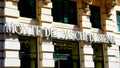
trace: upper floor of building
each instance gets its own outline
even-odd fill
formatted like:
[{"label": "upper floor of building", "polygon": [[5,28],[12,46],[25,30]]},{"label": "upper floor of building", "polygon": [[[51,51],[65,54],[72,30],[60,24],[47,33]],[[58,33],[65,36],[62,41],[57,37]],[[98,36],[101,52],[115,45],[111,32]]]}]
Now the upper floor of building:
[{"label": "upper floor of building", "polygon": [[95,0],[5,0],[1,0],[0,3],[0,17],[5,17],[3,16],[15,18],[19,20],[19,22],[24,23],[40,24],[45,23],[52,24],[53,26],[57,26],[61,28],[74,29],[80,30],[87,29],[93,29],[93,31],[97,30],[97,32],[104,33],[108,31],[118,33],[120,32],[120,8],[120,0],[99,0],[101,1]]}]

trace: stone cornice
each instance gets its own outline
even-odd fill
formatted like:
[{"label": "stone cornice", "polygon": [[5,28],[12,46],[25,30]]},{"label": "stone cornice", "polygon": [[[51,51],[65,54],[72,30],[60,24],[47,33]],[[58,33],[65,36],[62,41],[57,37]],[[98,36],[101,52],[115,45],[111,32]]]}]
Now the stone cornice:
[{"label": "stone cornice", "polygon": [[82,2],[82,7],[84,12],[87,13],[85,12],[89,11],[89,7],[88,7],[91,3],[92,5],[92,0],[81,0]]},{"label": "stone cornice", "polygon": [[109,0],[105,1],[105,12],[107,17],[109,18],[112,14],[109,12],[111,12],[111,8],[112,10],[116,4],[116,0]]}]

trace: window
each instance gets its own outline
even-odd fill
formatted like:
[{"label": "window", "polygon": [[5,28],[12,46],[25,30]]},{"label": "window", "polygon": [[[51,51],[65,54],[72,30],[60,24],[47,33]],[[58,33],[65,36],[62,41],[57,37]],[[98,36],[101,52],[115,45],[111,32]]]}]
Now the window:
[{"label": "window", "polygon": [[79,43],[74,41],[70,41],[58,40],[54,40],[53,42],[54,48],[54,52],[53,57],[55,61],[56,59],[55,64],[55,68],[80,68],[80,64],[79,60],[80,62],[79,55]]},{"label": "window", "polygon": [[117,11],[116,13],[117,19],[117,23],[118,31],[120,31],[120,12]]},{"label": "window", "polygon": [[101,25],[100,12],[100,7],[95,6],[91,5],[90,6],[91,16],[90,17],[90,21],[92,24],[93,29],[94,28],[98,28],[101,29]]},{"label": "window", "polygon": [[58,22],[69,24],[73,24],[77,25],[77,11],[76,2],[67,0],[52,0],[53,4],[52,14],[53,16],[53,21]]},{"label": "window", "polygon": [[93,68],[104,68],[104,60],[103,56],[104,58],[103,51],[103,44],[96,43],[92,43],[93,51],[94,52],[93,55],[93,59],[95,67]]},{"label": "window", "polygon": [[18,5],[18,9],[20,12],[20,16],[24,17],[33,18],[35,19],[36,17],[36,0],[19,0]]},{"label": "window", "polygon": [[20,68],[37,68],[37,41],[36,43],[37,39],[36,38],[30,37],[19,37],[20,44],[20,48],[21,48],[19,52],[19,57],[21,61],[21,63]]},{"label": "window", "polygon": [[120,45],[119,47],[119,58],[120,56]]}]

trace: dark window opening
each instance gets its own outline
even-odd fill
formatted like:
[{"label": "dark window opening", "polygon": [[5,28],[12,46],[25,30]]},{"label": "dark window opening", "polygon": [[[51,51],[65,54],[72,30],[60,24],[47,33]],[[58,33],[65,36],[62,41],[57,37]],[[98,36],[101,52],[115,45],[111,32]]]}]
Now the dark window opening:
[{"label": "dark window opening", "polygon": [[91,16],[90,17],[90,21],[92,24],[93,29],[94,28],[98,28],[101,29],[101,24],[100,11],[100,7],[95,6],[91,5],[90,6]]},{"label": "dark window opening", "polygon": [[103,44],[98,44],[100,43],[96,44],[98,43],[92,43],[93,51],[94,52],[93,55],[93,59],[95,67],[96,68],[104,68],[104,62],[103,49]]},{"label": "dark window opening", "polygon": [[120,12],[117,11],[116,14],[117,19],[117,23],[118,31],[120,31]]},{"label": "dark window opening", "polygon": [[120,45],[119,47],[119,57],[120,55]]},{"label": "dark window opening", "polygon": [[77,46],[79,46],[78,42],[73,41],[75,42],[70,41],[66,41],[66,42],[62,40],[56,41],[56,39],[53,43],[54,47],[54,52],[53,57],[55,61],[56,59],[55,63],[55,67],[53,68],[80,68],[80,63],[79,60],[80,62],[79,55],[79,47]]},{"label": "dark window opening", "polygon": [[69,24],[72,24],[77,25],[77,9],[76,2],[67,0],[52,0],[53,5],[52,14],[53,17],[53,21],[58,22]]},{"label": "dark window opening", "polygon": [[31,37],[27,38],[29,37],[19,37],[20,45],[21,48],[19,52],[19,57],[21,61],[21,63],[20,68],[37,68],[37,45],[36,38],[31,38],[33,37],[29,38]]},{"label": "dark window opening", "polygon": [[25,17],[32,18],[36,19],[36,1],[34,0],[19,0],[18,5],[18,9],[20,12],[20,16]]}]

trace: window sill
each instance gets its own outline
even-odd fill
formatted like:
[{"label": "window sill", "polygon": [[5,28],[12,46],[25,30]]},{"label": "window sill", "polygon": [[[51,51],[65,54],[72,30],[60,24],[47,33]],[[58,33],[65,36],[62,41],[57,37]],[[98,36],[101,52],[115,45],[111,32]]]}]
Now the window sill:
[{"label": "window sill", "polygon": [[75,30],[79,30],[79,27],[77,25],[67,24],[63,23],[53,22],[52,25],[53,27],[65,29],[69,29],[72,30],[70,29]]},{"label": "window sill", "polygon": [[38,24],[39,22],[35,19],[23,17],[19,17],[19,22],[22,23],[34,24]]},{"label": "window sill", "polygon": [[120,34],[120,32],[116,31],[118,32],[114,32],[117,34]]},{"label": "window sill", "polygon": [[100,29],[98,28],[91,28],[91,32],[94,33],[99,33],[100,31]]}]

